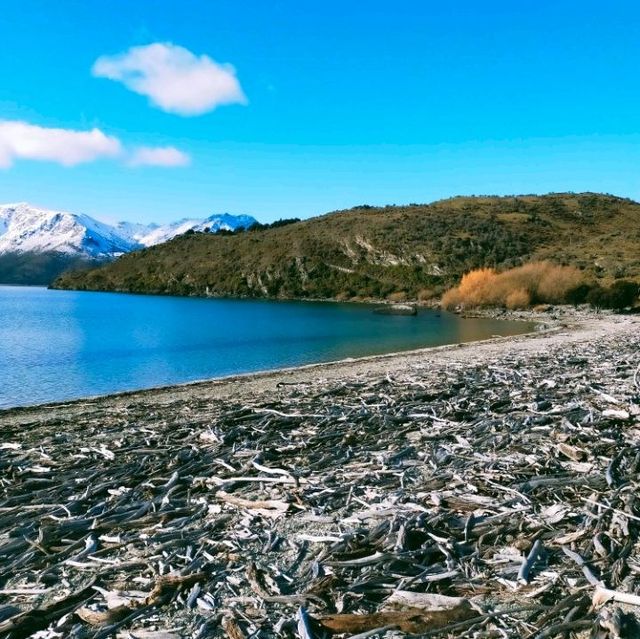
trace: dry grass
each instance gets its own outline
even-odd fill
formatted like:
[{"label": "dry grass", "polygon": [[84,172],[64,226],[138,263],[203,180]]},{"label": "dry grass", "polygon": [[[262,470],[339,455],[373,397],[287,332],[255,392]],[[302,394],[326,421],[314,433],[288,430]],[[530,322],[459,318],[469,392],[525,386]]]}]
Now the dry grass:
[{"label": "dry grass", "polygon": [[546,303],[562,303],[566,301],[567,294],[585,282],[585,277],[581,271],[573,267],[557,265],[547,261],[530,263],[523,266],[499,273],[492,269],[477,269],[464,275],[458,287],[450,290],[443,296],[442,305],[448,309],[459,307],[467,308],[490,307],[506,307],[512,309],[525,308],[533,304]]},{"label": "dry grass", "polygon": [[423,288],[418,291],[417,296],[417,300],[423,302],[431,300],[435,298],[439,297],[440,291],[438,287],[434,287],[432,288]]},{"label": "dry grass", "polygon": [[392,293],[387,296],[387,300],[394,303],[401,303],[406,301],[408,297],[406,291],[398,291],[393,293]]}]

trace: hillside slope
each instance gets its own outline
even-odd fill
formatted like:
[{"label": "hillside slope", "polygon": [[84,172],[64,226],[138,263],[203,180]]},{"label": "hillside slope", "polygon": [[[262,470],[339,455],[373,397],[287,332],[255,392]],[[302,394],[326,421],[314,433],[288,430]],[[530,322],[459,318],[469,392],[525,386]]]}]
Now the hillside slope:
[{"label": "hillside slope", "polygon": [[587,193],[508,197],[460,197],[425,205],[353,208],[281,227],[220,236],[196,233],[180,236],[167,243],[123,256],[111,264],[88,271],[65,274],[53,284],[57,288],[197,295],[309,298],[426,298],[454,283],[465,271],[482,266],[510,267],[532,259],[548,259],[577,266],[606,281],[619,277],[640,278],[640,203],[612,196]]}]

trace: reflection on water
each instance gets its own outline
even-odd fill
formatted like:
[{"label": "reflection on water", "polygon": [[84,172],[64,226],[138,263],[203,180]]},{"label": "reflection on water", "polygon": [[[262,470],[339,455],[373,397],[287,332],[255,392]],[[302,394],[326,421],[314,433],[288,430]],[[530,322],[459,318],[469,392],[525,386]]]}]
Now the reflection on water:
[{"label": "reflection on water", "polygon": [[219,376],[481,339],[497,335],[513,335],[531,330],[531,325],[487,319],[466,319],[441,311],[422,311],[415,317],[373,314],[370,306],[349,304],[196,299],[62,291],[50,291],[42,288],[0,286],[0,407],[34,404],[191,381]]}]

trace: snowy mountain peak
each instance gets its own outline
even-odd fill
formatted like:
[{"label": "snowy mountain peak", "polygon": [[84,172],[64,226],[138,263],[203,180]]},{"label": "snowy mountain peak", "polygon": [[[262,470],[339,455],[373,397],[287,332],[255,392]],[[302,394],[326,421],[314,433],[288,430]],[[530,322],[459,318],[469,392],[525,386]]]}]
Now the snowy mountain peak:
[{"label": "snowy mountain peak", "polygon": [[217,215],[213,215],[205,219],[201,226],[209,228],[211,232],[215,232],[219,230],[226,230],[231,231],[240,227],[244,228],[248,228],[257,222],[252,216],[246,215],[234,215],[227,213]]},{"label": "snowy mountain peak", "polygon": [[111,258],[134,249],[135,245],[123,237],[112,227],[87,216],[63,211],[53,211],[32,206],[27,203],[0,205],[0,253],[51,252],[73,255],[82,255],[94,259],[104,259]]},{"label": "snowy mountain peak", "polygon": [[122,222],[118,224],[117,228],[138,243],[146,247],[165,242],[188,231],[210,232],[214,233],[220,230],[228,230],[232,231],[241,228],[248,228],[257,222],[254,217],[247,215],[234,215],[227,213],[215,214],[204,219],[193,219],[185,218],[166,225],[151,224],[147,226]]},{"label": "snowy mountain peak", "polygon": [[190,230],[215,232],[221,229],[232,230],[248,227],[257,222],[253,217],[245,215],[235,216],[227,213],[211,216],[205,219],[185,219],[166,225],[121,222],[114,226],[100,222],[86,215],[62,211],[51,211],[22,202],[0,205],[0,255],[11,253],[55,253],[95,260],[112,259],[124,253],[163,242]]}]

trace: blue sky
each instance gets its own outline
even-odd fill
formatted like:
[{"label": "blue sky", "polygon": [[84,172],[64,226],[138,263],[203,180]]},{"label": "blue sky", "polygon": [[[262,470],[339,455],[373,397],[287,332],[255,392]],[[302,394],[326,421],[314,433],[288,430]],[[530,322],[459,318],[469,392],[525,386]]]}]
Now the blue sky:
[{"label": "blue sky", "polygon": [[[30,201],[47,207],[81,211],[105,220],[164,221],[225,211],[252,214],[262,221],[294,216],[305,217],[358,204],[425,202],[458,194],[604,191],[640,199],[640,37],[640,6],[637,2],[493,0],[407,1],[325,1],[66,0],[3,0],[0,22],[0,202]],[[142,88],[128,77],[127,65],[142,55],[156,77],[142,77]],[[158,70],[158,55],[184,61],[174,71]],[[184,82],[180,72],[197,73]]]}]

